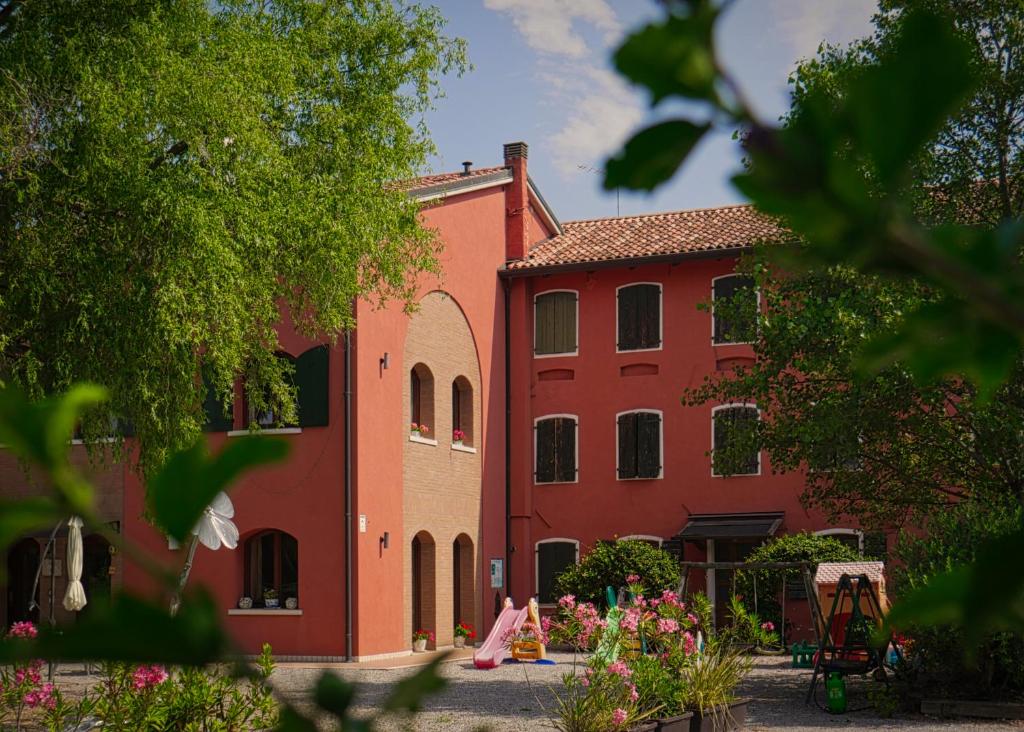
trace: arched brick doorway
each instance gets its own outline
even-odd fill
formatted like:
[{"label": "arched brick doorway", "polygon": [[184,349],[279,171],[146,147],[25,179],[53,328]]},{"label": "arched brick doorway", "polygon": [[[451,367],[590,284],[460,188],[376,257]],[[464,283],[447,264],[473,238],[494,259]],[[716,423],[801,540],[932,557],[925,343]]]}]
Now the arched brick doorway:
[{"label": "arched brick doorway", "polygon": [[[39,615],[38,604],[32,610],[32,588],[40,560],[41,549],[36,539],[26,538],[13,545],[7,555],[7,559],[6,628],[15,622],[28,621],[38,623]],[[37,586],[35,599],[37,603],[39,590]]]},{"label": "arched brick doorway", "polygon": [[[423,629],[437,633],[436,592],[436,548],[434,540],[428,531],[420,531],[412,539],[412,621],[413,631]],[[428,643],[428,648],[436,645]]]},{"label": "arched brick doorway", "polygon": [[453,542],[452,550],[453,564],[452,572],[453,588],[452,594],[453,614],[453,626],[461,620],[471,624],[475,622],[476,614],[475,601],[476,597],[475,586],[475,562],[473,542],[467,534],[461,532]]}]

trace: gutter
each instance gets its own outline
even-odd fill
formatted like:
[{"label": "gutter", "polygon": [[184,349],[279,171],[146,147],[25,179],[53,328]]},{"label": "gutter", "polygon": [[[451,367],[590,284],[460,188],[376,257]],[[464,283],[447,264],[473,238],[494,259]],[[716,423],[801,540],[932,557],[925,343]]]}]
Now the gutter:
[{"label": "gutter", "polygon": [[344,552],[345,572],[345,630],[346,662],[354,662],[352,645],[353,635],[353,556],[352,487],[352,453],[351,418],[352,414],[351,367],[351,330],[346,329],[344,337],[344,385],[343,389],[344,407],[343,483],[345,512],[345,548]]},{"label": "gutter", "polygon": [[673,264],[686,261],[723,258],[737,256],[752,250],[751,245],[729,248],[705,250],[694,252],[679,252],[667,254],[592,261],[573,262],[509,269],[507,264],[498,270],[499,277],[505,280],[527,277],[549,275],[570,272],[590,271],[613,268],[632,267],[663,263]]},{"label": "gutter", "polygon": [[512,577],[511,509],[511,426],[512,419],[511,392],[510,319],[510,281],[506,277],[503,281],[504,297],[504,341],[505,351],[504,355],[505,367],[505,533],[505,568],[506,598],[511,597]]}]

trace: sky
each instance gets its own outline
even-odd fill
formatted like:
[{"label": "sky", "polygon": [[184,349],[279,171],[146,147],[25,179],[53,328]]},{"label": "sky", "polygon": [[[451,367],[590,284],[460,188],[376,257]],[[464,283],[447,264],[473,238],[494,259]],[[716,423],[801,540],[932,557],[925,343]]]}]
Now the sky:
[{"label": "sky", "polygon": [[[740,152],[729,128],[707,136],[672,181],[650,194],[621,193],[619,197],[600,188],[603,164],[634,131],[656,118],[643,91],[632,87],[613,70],[609,57],[628,32],[663,12],[653,0],[432,0],[450,21],[446,33],[466,39],[473,70],[459,78],[444,78],[444,96],[426,119],[439,153],[430,163],[434,172],[459,170],[464,160],[479,168],[501,164],[502,143],[522,140],[529,144],[529,173],[559,218],[564,221],[614,216],[629,215],[722,205],[744,201],[728,180],[739,167]],[[736,79],[762,119],[775,120],[789,108],[787,79],[797,60],[812,56],[823,40],[841,45],[869,34],[876,0],[735,0],[721,20],[715,34],[721,63]]]}]

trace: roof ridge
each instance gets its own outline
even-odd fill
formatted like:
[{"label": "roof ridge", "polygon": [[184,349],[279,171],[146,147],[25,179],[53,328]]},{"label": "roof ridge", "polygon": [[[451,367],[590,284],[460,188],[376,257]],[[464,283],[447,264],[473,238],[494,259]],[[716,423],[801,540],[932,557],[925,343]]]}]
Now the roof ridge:
[{"label": "roof ridge", "polygon": [[745,204],[732,204],[657,212],[624,216],[615,216],[565,221],[563,225],[598,223],[613,221],[624,221],[636,219],[643,219],[684,214],[721,211],[733,209],[756,209],[753,204],[747,203]]}]

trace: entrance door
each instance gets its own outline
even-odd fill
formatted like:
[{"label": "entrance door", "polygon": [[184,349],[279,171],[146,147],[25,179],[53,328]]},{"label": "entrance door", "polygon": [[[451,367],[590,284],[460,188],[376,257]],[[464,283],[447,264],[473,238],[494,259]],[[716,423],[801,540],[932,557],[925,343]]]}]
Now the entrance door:
[{"label": "entrance door", "polygon": [[[722,628],[730,623],[730,615],[728,610],[731,598],[735,590],[735,572],[731,570],[717,569],[715,573],[715,619],[716,627]],[[715,562],[740,562],[745,561],[755,548],[760,545],[760,541],[748,541],[715,539]]]},{"label": "entrance door", "polygon": [[[30,611],[32,588],[40,559],[40,547],[35,539],[24,539],[16,544],[9,550],[7,560],[8,579],[7,586],[7,612],[6,627],[10,627],[14,622],[27,621],[38,623],[39,615],[38,605]],[[34,598],[38,604],[38,586]]]},{"label": "entrance door", "polygon": [[98,604],[104,605],[109,602],[111,591],[111,579],[110,572],[111,562],[110,545],[108,541],[98,534],[85,536],[83,543],[83,566],[82,581],[88,603],[81,613],[87,613]]}]

